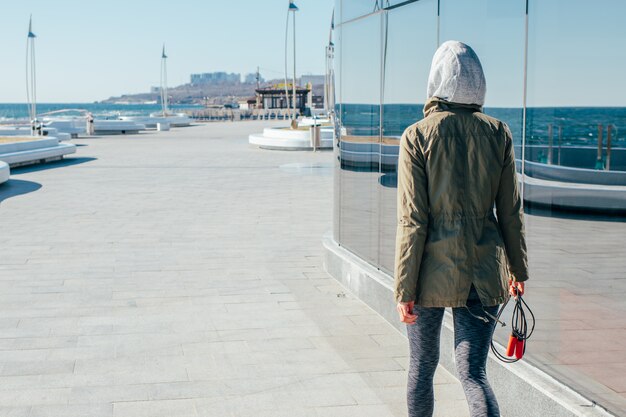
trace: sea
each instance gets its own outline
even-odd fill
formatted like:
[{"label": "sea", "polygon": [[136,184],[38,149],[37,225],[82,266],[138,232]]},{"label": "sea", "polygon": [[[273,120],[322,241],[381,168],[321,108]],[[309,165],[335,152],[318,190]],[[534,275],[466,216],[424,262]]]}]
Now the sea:
[{"label": "sea", "polygon": [[[53,111],[65,109],[77,109],[89,111],[97,118],[102,119],[110,118],[112,119],[121,116],[136,116],[147,115],[161,110],[161,104],[132,104],[98,103],[37,103],[37,113],[41,114]],[[0,122],[9,122],[16,119],[21,120],[28,119],[28,109],[26,103],[0,103]],[[170,105],[169,107],[172,111],[195,110],[204,107],[200,105]]]},{"label": "sea", "polygon": [[[611,125],[611,147],[626,148],[626,107],[537,107],[527,108],[526,123],[526,144],[531,145],[548,145],[552,133],[552,142],[556,147],[559,142],[564,146],[597,146],[599,126],[601,126],[603,143],[606,147],[607,137],[607,126]],[[344,126],[350,135],[378,135],[381,106],[364,104],[342,104],[338,110]],[[406,127],[423,117],[423,104],[388,104],[383,106],[383,136],[400,136]],[[521,108],[493,108],[485,107],[484,112],[507,123],[511,130],[516,144],[521,144],[522,136],[523,113]]]},{"label": "sea", "polygon": [[[560,143],[564,146],[597,146],[599,125],[602,129],[603,142],[606,147],[607,135],[607,126],[611,126],[611,143],[613,148],[626,148],[626,107],[538,107],[527,109],[526,132],[526,144],[531,145],[548,145],[552,133],[552,142],[556,146]],[[97,119],[114,119],[120,116],[134,116],[147,115],[161,110],[160,104],[81,103],[38,103],[37,108],[38,114],[64,109],[79,109],[91,112]],[[337,110],[341,117],[342,123],[351,135],[378,135],[381,106],[366,104],[342,104]],[[406,127],[422,118],[423,104],[388,104],[383,106],[383,136],[400,136]],[[506,122],[511,130],[516,144],[521,144],[523,119],[521,108],[494,108],[486,107],[483,112]],[[28,109],[26,103],[0,103],[0,122],[8,123],[16,119],[24,120],[28,118]],[[172,111],[196,110],[201,109],[202,105],[170,105]]]}]

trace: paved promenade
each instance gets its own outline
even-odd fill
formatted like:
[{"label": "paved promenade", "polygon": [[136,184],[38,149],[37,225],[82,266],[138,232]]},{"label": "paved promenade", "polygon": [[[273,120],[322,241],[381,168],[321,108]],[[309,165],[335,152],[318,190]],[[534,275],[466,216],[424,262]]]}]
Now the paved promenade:
[{"label": "paved promenade", "polygon": [[[249,148],[246,137],[271,122],[213,123],[161,133],[74,140],[79,146],[76,156],[63,162],[14,170],[11,181],[0,186],[0,417],[192,416],[235,417],[372,417],[405,416],[405,385],[408,347],[407,340],[365,305],[345,292],[321,267],[321,236],[332,228],[332,152],[278,152]],[[441,369],[437,374],[438,416],[467,416],[463,393],[454,378]]]}]

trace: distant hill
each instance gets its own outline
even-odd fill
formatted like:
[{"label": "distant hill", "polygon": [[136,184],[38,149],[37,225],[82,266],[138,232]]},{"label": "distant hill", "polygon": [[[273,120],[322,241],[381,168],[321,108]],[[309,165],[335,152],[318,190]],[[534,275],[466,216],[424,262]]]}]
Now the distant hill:
[{"label": "distant hill", "polygon": [[[168,94],[170,97],[170,103],[175,104],[183,104],[220,105],[250,98],[255,96],[256,84],[246,83],[232,83],[230,84],[201,84],[197,85],[187,84],[168,88]],[[117,102],[140,103],[152,101],[160,102],[160,94],[158,88],[149,93],[131,94],[127,94],[102,100],[101,103],[113,103]],[[314,95],[323,95],[323,85],[313,85],[313,91]],[[283,82],[282,79],[275,79],[261,84],[261,87],[266,87]]]}]

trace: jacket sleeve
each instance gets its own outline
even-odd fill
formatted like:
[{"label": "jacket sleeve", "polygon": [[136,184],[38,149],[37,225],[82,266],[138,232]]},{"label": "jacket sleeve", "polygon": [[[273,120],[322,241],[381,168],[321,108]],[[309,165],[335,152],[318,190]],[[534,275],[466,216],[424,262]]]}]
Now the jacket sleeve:
[{"label": "jacket sleeve", "polygon": [[428,187],[425,166],[425,158],[420,145],[415,141],[416,131],[412,128],[406,130],[402,136],[400,143],[398,165],[397,216],[397,226],[395,256],[394,291],[396,302],[407,302],[415,300],[418,277],[427,233],[429,212]]},{"label": "jacket sleeve", "polygon": [[518,186],[512,137],[509,127],[503,124],[505,140],[505,148],[503,165],[496,200],[496,211],[500,230],[503,238],[509,266],[509,271],[513,276],[514,280],[520,282],[525,281],[529,278],[528,271],[527,251],[525,237],[523,217],[522,200]]}]

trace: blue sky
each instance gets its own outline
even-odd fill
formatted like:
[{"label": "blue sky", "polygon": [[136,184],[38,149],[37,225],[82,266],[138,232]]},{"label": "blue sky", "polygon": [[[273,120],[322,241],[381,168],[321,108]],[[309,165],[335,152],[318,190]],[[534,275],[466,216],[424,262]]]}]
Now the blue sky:
[{"label": "blue sky", "polygon": [[[29,16],[32,12],[37,55],[38,100],[42,102],[89,102],[120,94],[145,92],[159,83],[161,46],[165,42],[168,54],[168,77],[170,86],[188,82],[190,73],[220,71],[245,73],[254,72],[259,65],[264,78],[280,78],[284,70],[284,32],[288,0],[180,0],[176,1],[116,0],[101,1],[89,0],[7,0],[3,5],[0,17],[1,60],[0,79],[0,102],[25,102],[25,47]],[[334,0],[296,0],[300,10],[297,15],[298,48],[297,73],[323,74],[324,69],[324,53]]]},{"label": "blue sky", "polygon": [[[169,58],[169,85],[187,83],[190,73],[217,71],[252,73],[259,65],[264,78],[280,78],[284,67],[284,27],[288,0],[180,0],[176,1],[116,0],[103,1],[87,0],[6,0],[0,18],[0,57],[0,102],[23,102],[25,98],[24,58],[28,16],[32,12],[37,39],[38,99],[45,102],[88,102],[126,93],[143,93],[159,83],[160,53],[162,43],[166,42]],[[626,63],[626,1],[622,0],[531,0],[528,79],[528,105],[533,106],[626,106],[626,83],[623,74]],[[487,106],[521,106],[523,77],[523,13],[525,0],[442,0],[441,40],[456,39],[472,45],[482,60],[488,81]],[[426,82],[436,37],[435,0],[423,0],[390,13],[390,45],[388,53],[386,102],[422,103],[424,99]],[[295,0],[300,9],[297,15],[298,35],[298,73],[322,73],[324,69],[324,52],[334,0]],[[379,88],[366,88],[380,68],[373,45],[379,37],[376,25],[366,22],[352,25],[354,43],[343,59],[351,60],[350,83],[354,86],[352,102],[374,102]],[[344,12],[370,10],[375,0],[344,0]]]}]

